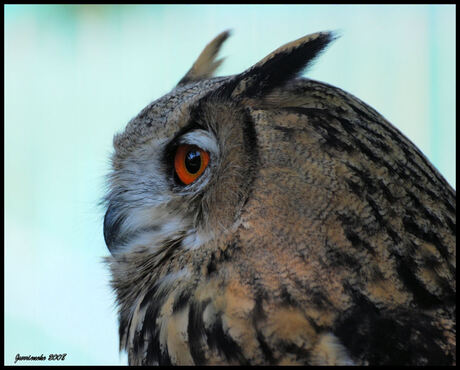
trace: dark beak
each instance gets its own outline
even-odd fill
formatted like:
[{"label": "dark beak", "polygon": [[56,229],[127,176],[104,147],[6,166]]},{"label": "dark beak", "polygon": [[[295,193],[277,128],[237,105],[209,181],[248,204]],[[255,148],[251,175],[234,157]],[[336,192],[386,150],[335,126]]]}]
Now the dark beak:
[{"label": "dark beak", "polygon": [[118,242],[120,230],[121,225],[124,220],[124,216],[120,213],[119,208],[110,203],[104,218],[104,236],[105,242],[111,254],[114,254],[119,244]]}]

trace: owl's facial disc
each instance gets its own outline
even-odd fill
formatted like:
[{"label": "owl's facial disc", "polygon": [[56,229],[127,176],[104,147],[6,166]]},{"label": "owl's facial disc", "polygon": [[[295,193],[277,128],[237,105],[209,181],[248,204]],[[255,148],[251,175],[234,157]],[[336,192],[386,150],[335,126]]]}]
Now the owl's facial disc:
[{"label": "owl's facial disc", "polygon": [[195,248],[211,237],[198,228],[197,210],[200,206],[200,196],[204,193],[219,161],[220,150],[216,138],[212,132],[192,124],[178,134],[170,142],[160,139],[151,141],[133,154],[137,161],[126,158],[122,166],[127,169],[119,172],[112,180],[118,184],[127,184],[123,188],[113,192],[107,197],[108,207],[104,221],[104,233],[106,244],[112,254],[124,253],[136,247],[146,246],[153,252],[158,252],[166,242],[177,241],[176,245],[189,249]]}]

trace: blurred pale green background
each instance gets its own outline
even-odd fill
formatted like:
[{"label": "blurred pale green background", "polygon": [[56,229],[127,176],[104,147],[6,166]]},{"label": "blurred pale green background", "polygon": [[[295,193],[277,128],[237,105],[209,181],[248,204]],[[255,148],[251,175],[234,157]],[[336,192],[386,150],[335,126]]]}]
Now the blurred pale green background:
[{"label": "blurred pale green background", "polygon": [[126,364],[126,356],[118,354],[117,317],[107,271],[101,260],[107,253],[102,232],[103,210],[97,205],[104,192],[113,135],[147,104],[170,90],[189,68],[205,44],[224,29],[233,29],[233,33],[220,54],[228,57],[219,73],[223,75],[241,72],[284,43],[319,30],[339,30],[343,35],[317,62],[307,76],[345,89],[374,107],[415,142],[455,188],[455,28],[455,5],[365,6],[312,6],[306,5],[204,6],[103,6],[11,5],[5,7],[5,347],[5,364],[12,364],[16,355],[36,355],[54,353],[68,353],[64,364]]}]

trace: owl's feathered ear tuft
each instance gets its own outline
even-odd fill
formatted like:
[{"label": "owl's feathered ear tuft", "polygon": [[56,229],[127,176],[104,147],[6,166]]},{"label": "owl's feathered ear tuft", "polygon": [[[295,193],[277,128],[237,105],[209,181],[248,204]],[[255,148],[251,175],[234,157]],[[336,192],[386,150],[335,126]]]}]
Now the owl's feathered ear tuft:
[{"label": "owl's feathered ear tuft", "polygon": [[281,86],[301,73],[305,68],[309,67],[319,54],[334,40],[340,36],[336,33],[332,32],[319,32],[301,38],[286,44],[277,49],[268,55],[256,64],[244,72],[236,76],[218,89],[217,94],[223,96],[230,96],[233,98],[238,98],[264,96],[275,88]]},{"label": "owl's feathered ear tuft", "polygon": [[196,81],[208,78],[212,76],[215,71],[223,62],[224,58],[216,60],[215,59],[222,45],[225,41],[231,34],[230,29],[221,33],[217,36],[208,44],[206,46],[197,59],[191,68],[181,80],[179,81],[178,86],[184,85],[190,82]]}]

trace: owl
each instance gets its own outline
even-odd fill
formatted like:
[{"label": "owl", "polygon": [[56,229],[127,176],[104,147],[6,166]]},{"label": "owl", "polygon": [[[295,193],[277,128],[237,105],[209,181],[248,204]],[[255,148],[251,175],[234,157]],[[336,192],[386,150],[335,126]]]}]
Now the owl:
[{"label": "owl", "polygon": [[223,32],[208,44],[188,72],[169,93],[148,105],[113,138],[114,150],[105,201],[104,238],[111,255],[107,258],[118,308],[120,349],[127,352],[129,365],[213,365],[226,364],[253,365],[451,365],[456,363],[456,192],[411,141],[371,107],[345,91],[327,84],[299,76],[337,36],[334,32],[319,32],[285,44],[239,75],[212,77],[222,60],[215,57],[230,32]]}]

